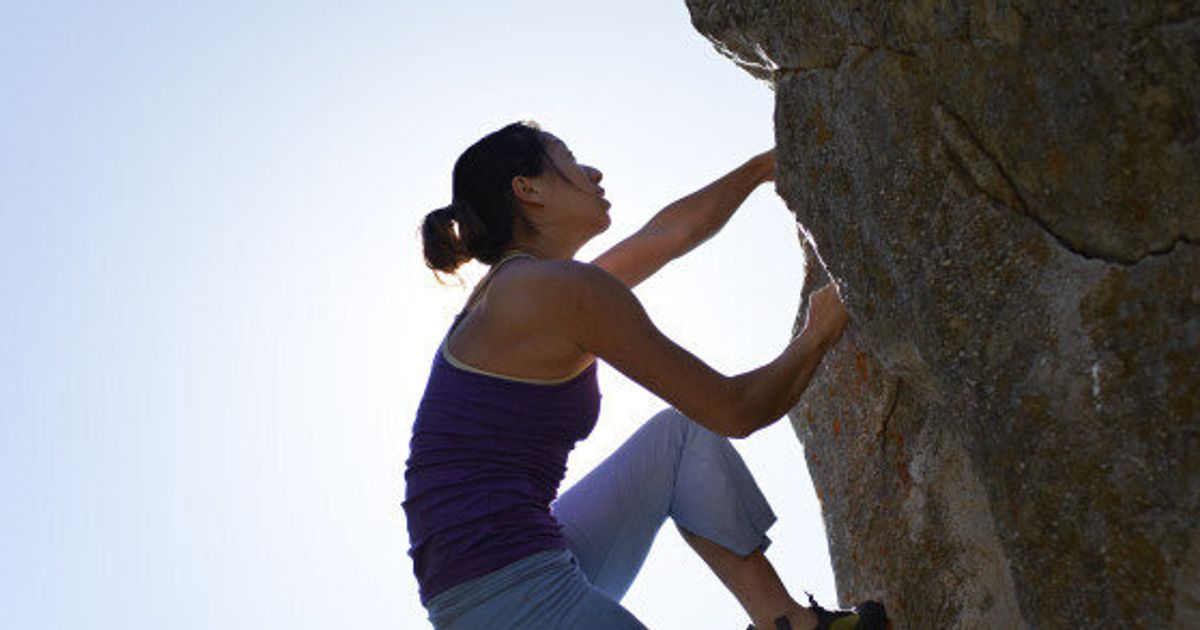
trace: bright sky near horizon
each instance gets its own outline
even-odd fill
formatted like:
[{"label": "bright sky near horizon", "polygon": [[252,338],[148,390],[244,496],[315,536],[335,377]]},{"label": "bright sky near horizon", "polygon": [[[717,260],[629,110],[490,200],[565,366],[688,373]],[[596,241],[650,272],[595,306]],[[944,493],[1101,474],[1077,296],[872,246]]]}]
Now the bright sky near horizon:
[{"label": "bright sky near horizon", "polygon": [[[586,261],[629,234],[665,204],[708,183],[773,143],[773,92],[722,57],[692,27],[683,1],[456,2],[50,2],[7,3],[0,15],[0,370],[0,487],[5,510],[0,539],[0,625],[6,628],[192,629],[429,627],[417,598],[400,500],[411,422],[435,348],[467,290],[439,285],[422,265],[416,227],[427,212],[449,202],[452,163],[471,142],[510,121],[531,117],[566,141],[580,161],[602,169],[614,225],[579,254]],[[744,372],[774,358],[788,342],[799,299],[802,261],[792,216],[768,185],[750,197],[724,232],[635,291],[667,335],[725,374]],[[768,555],[797,599],[808,589],[826,604],[837,603],[819,511],[796,436],[786,419],[736,444],[778,515]],[[623,604],[651,628],[744,628],[748,617],[668,523]],[[598,463],[664,404],[605,365],[600,369],[604,401],[598,428],[573,452],[563,490]]]}]

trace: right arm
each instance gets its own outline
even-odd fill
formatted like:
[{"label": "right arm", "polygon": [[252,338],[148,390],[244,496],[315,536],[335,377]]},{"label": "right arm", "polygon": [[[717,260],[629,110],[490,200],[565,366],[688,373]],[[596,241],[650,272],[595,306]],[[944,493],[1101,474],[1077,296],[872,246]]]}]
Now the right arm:
[{"label": "right arm", "polygon": [[601,267],[631,288],[648,278],[668,263],[686,254],[716,234],[728,221],[754,189],[764,182],[773,180],[776,166],[775,153],[774,149],[754,157],[724,176],[701,189],[672,203],[658,213],[642,228],[595,259],[592,264]]},{"label": "right arm", "polygon": [[743,438],[779,419],[798,402],[826,350],[833,345],[845,324],[845,312],[831,286],[814,296],[806,327],[775,360],[757,369],[732,377],[724,376],[666,337],[654,326],[639,301],[621,281],[596,266],[572,262],[559,266],[539,283],[556,316],[556,324],[581,351],[603,358],[620,372],[655,393],[690,418],[720,435]]}]

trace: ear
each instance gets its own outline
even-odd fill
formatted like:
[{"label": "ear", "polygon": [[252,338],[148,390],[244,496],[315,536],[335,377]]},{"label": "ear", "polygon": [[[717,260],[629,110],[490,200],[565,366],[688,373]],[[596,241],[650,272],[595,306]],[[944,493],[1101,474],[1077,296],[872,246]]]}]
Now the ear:
[{"label": "ear", "polygon": [[524,176],[517,176],[512,179],[511,185],[513,193],[518,200],[522,202],[540,205],[544,203],[543,196],[543,185],[532,178]]}]

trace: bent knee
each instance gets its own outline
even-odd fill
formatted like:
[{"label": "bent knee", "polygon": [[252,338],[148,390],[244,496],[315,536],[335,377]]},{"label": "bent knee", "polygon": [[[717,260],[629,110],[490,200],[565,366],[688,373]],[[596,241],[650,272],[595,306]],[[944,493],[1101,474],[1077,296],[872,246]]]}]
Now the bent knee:
[{"label": "bent knee", "polygon": [[647,423],[659,425],[661,429],[676,432],[683,440],[695,438],[723,440],[728,441],[727,437],[721,436],[693,420],[674,407],[667,407],[651,418]]}]

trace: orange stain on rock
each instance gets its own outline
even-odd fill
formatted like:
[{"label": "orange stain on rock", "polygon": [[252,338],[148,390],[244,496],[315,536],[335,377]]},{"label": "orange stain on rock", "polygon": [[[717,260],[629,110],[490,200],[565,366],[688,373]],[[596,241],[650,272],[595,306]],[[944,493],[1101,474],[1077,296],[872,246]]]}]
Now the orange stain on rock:
[{"label": "orange stain on rock", "polygon": [[858,377],[860,384],[865,383],[868,379],[869,375],[869,371],[865,353],[861,352],[856,352],[855,361],[855,367],[858,373]]},{"label": "orange stain on rock", "polygon": [[836,418],[834,421],[832,426],[833,434],[836,437],[840,436],[841,430],[841,425],[840,418]]},{"label": "orange stain on rock", "polygon": [[1147,221],[1150,217],[1151,212],[1149,207],[1139,199],[1131,197],[1127,200],[1134,211],[1133,215],[1136,221],[1143,222]]},{"label": "orange stain on rock", "polygon": [[897,456],[896,465],[896,469],[902,489],[907,493],[911,488],[912,482],[912,478],[907,467],[907,464],[903,455]]},{"label": "orange stain on rock", "polygon": [[1047,154],[1045,160],[1046,168],[1059,186],[1061,186],[1065,183],[1067,164],[1067,158],[1064,152],[1057,147],[1053,147]]},{"label": "orange stain on rock", "polygon": [[906,493],[910,491],[913,480],[907,466],[906,453],[904,446],[904,438],[901,433],[894,431],[887,431],[886,436],[894,440],[896,445],[896,453],[893,465],[895,471],[897,475],[897,488]]},{"label": "orange stain on rock", "polygon": [[826,124],[823,117],[823,106],[818,103],[815,109],[812,123],[816,130],[815,138],[817,146],[822,146],[828,142],[833,136],[832,132]]},{"label": "orange stain on rock", "polygon": [[822,122],[819,123],[816,136],[816,142],[818,146],[822,146],[832,139],[833,136],[832,131]]}]

